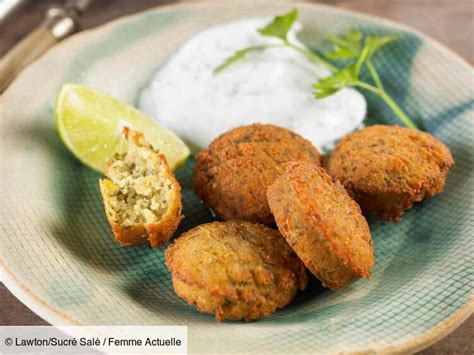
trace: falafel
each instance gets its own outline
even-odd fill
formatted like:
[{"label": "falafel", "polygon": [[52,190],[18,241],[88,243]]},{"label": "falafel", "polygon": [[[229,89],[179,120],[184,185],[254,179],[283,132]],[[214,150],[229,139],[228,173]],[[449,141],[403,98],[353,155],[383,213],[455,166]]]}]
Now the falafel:
[{"label": "falafel", "polygon": [[121,154],[116,154],[114,158],[106,164],[104,169],[107,179],[100,179],[100,190],[102,195],[107,218],[117,241],[123,246],[149,244],[153,247],[160,247],[166,243],[178,226],[182,218],[181,189],[168,164],[165,157],[151,146],[145,139],[142,133],[125,128],[124,133],[128,143],[127,153]]},{"label": "falafel", "polygon": [[428,133],[397,126],[374,125],[348,135],[340,141],[326,162],[326,169],[331,176],[341,182],[348,192],[359,204],[365,214],[375,216],[383,220],[399,221],[405,211],[411,208],[413,204],[443,191],[447,174],[454,163],[452,156],[448,148],[438,139]]},{"label": "falafel", "polygon": [[321,156],[315,147],[308,141],[299,135],[281,127],[267,124],[254,124],[233,129],[221,135],[211,143],[208,149],[200,152],[197,156],[193,176],[194,187],[195,191],[208,206],[223,220],[237,219],[266,224],[275,223],[266,198],[266,190],[283,171],[284,164],[291,161],[307,161],[321,166]]},{"label": "falafel", "polygon": [[325,286],[335,290],[342,288],[362,277],[368,278],[375,261],[374,251],[369,227],[358,206],[339,183],[334,183],[324,169],[316,165],[303,162],[287,163],[284,173],[270,186],[267,193],[269,205],[274,215],[278,228],[289,244],[306,266]]},{"label": "falafel", "polygon": [[217,320],[242,320],[249,321],[268,316],[289,303],[294,297],[298,289],[304,289],[307,283],[307,278],[304,266],[279,232],[263,225],[233,220],[235,221],[217,222],[200,225],[190,230],[177,239],[166,251],[166,264],[171,273],[173,286],[177,295],[196,306],[199,311],[214,314]]}]

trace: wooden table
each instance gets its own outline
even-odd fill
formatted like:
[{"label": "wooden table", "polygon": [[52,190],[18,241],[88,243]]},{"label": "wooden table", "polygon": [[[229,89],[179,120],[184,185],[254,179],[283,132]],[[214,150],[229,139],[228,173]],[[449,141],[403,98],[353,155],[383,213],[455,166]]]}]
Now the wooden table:
[{"label": "wooden table", "polygon": [[[474,0],[334,0],[321,2],[384,17],[401,22],[418,29],[445,44],[466,59],[469,63],[474,63],[474,41],[472,37],[474,30]],[[175,1],[143,0],[95,0],[81,20],[82,29],[93,27],[117,17],[147,9],[162,4]],[[59,2],[53,0],[32,0],[24,12],[18,14],[0,27],[0,55],[2,55],[31,29],[40,22],[46,10],[50,4]],[[421,352],[419,354],[474,354],[474,316],[471,316],[467,321],[451,334],[442,340]],[[4,286],[0,283],[0,325],[44,325],[49,324],[37,316],[14,297]]]}]

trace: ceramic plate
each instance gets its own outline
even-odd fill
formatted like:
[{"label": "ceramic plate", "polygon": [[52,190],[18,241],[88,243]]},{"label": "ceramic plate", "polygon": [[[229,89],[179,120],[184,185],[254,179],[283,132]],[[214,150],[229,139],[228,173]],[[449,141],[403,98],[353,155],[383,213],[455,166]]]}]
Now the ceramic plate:
[{"label": "ceramic plate", "polygon": [[[132,104],[160,64],[189,37],[205,27],[247,16],[273,15],[289,10],[291,6],[275,5],[232,6],[213,3],[162,7],[118,20],[93,30],[83,32],[63,42],[24,71],[3,96],[0,103],[1,202],[0,241],[4,283],[15,295],[43,318],[54,324],[117,325],[188,325],[190,352],[310,352],[407,351],[419,349],[435,341],[461,323],[472,312],[473,280],[473,195],[474,173],[472,166],[473,138],[473,71],[469,65],[445,47],[407,27],[379,19],[320,5],[298,4],[305,29],[300,38],[311,47],[320,48],[325,32],[341,33],[354,26],[366,33],[399,33],[403,39],[385,49],[376,61],[387,88],[419,126],[441,138],[452,150],[457,165],[449,174],[445,192],[416,206],[397,224],[370,220],[377,260],[372,279],[360,281],[334,294],[313,279],[306,291],[299,293],[295,301],[269,318],[252,323],[217,323],[212,316],[198,313],[174,294],[161,250],[144,247],[120,248],[114,240],[104,215],[98,185],[99,175],[79,163],[64,147],[55,128],[53,109],[56,95],[63,82],[76,82],[97,88]],[[179,232],[213,218],[193,193],[190,184],[192,158],[178,174],[182,187],[185,218]],[[393,124],[392,115],[377,98],[367,96],[370,108],[368,124],[375,122]]]}]

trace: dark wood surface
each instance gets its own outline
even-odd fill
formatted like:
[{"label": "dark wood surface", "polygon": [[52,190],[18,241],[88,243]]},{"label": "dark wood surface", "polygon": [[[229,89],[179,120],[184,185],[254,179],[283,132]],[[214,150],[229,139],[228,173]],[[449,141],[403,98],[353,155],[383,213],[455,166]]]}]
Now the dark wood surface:
[{"label": "dark wood surface", "polygon": [[[474,63],[474,0],[340,0],[318,2],[330,4],[387,18],[401,22],[418,29],[446,45],[465,59],[470,63]],[[22,12],[0,25],[0,56],[5,53],[32,28],[40,23],[46,10],[50,5],[60,1],[42,0],[29,0],[30,2]],[[147,9],[161,4],[175,2],[173,1],[145,0],[95,0],[80,21],[82,29],[94,27],[117,17]],[[474,318],[472,315],[464,324],[442,340],[424,350],[419,354],[474,354]],[[44,325],[49,324],[36,315],[14,297],[4,286],[0,283],[0,325]]]}]

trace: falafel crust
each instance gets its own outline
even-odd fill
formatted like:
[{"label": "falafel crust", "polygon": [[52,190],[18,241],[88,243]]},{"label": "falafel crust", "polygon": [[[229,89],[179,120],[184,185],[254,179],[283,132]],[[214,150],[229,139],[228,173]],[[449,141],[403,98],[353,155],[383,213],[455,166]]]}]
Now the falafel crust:
[{"label": "falafel crust", "polygon": [[447,173],[454,163],[452,156],[448,148],[438,139],[428,133],[397,126],[374,125],[353,133],[341,140],[332,153],[326,163],[326,169],[331,176],[341,182],[349,193],[359,204],[365,214],[376,216],[380,219],[399,222],[404,212],[412,207],[415,202],[419,202],[444,190]]},{"label": "falafel crust", "polygon": [[212,142],[207,150],[201,151],[197,156],[193,176],[193,180],[195,192],[223,220],[237,219],[266,224],[273,224],[274,220],[268,205],[266,197],[266,190],[283,171],[283,164],[292,161],[307,161],[321,166],[321,156],[315,147],[311,143],[295,133],[277,126],[266,124],[254,124],[233,129],[221,135]]},{"label": "falafel crust", "polygon": [[105,173],[108,179],[100,179],[100,188],[105,208],[107,218],[117,241],[123,246],[149,244],[153,247],[160,247],[165,244],[177,228],[182,218],[181,188],[167,163],[166,158],[152,147],[145,139],[142,133],[125,128],[124,133],[128,143],[128,149],[126,153],[116,155],[105,167]]},{"label": "falafel crust", "polygon": [[371,270],[375,262],[374,252],[368,223],[362,215],[359,206],[350,197],[339,183],[334,183],[324,169],[312,164],[299,162],[287,164],[285,173],[274,181],[268,190],[267,194],[270,207],[274,215],[279,229],[289,244],[311,272],[322,281],[323,285],[334,290],[344,287],[362,277],[368,278],[371,274]]},{"label": "falafel crust", "polygon": [[236,220],[232,221],[208,223],[196,227],[181,235],[166,251],[166,264],[172,275],[172,281],[176,293],[190,304],[195,305],[200,312],[215,314],[216,320],[241,320],[250,321],[273,314],[277,309],[285,306],[293,299],[298,289],[304,289],[307,283],[307,277],[304,266],[279,232],[263,225]]}]

